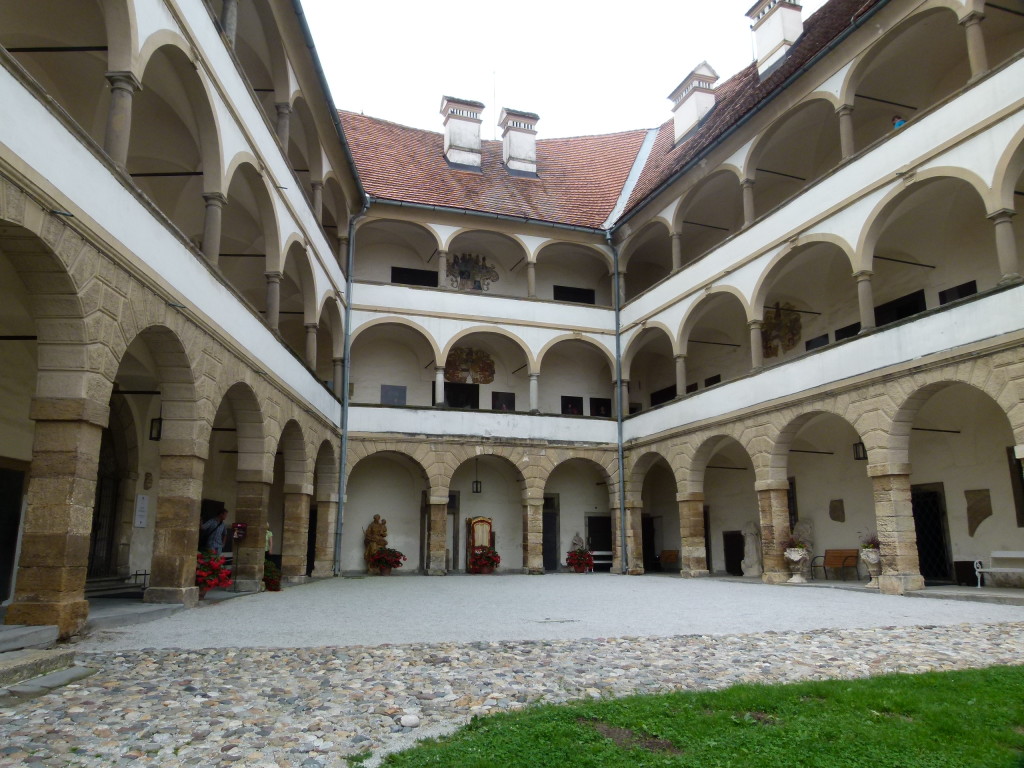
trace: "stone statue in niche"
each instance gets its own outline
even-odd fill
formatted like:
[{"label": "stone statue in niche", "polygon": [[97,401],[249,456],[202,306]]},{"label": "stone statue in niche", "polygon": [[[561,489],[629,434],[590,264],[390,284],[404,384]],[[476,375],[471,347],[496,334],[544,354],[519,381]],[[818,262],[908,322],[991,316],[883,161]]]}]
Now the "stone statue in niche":
[{"label": "stone statue in niche", "polygon": [[764,359],[773,358],[792,349],[799,343],[802,333],[802,326],[801,315],[791,304],[776,302],[773,308],[768,309],[765,313],[761,333]]},{"label": "stone statue in niche", "polygon": [[364,559],[367,564],[367,572],[371,574],[379,574],[379,568],[369,566],[371,556],[379,550],[387,546],[387,529],[386,520],[381,518],[379,514],[375,514],[371,522],[364,531]]},{"label": "stone statue in niche", "polygon": [[496,269],[487,263],[486,256],[467,254],[459,254],[451,257],[447,265],[447,276],[450,287],[465,291],[488,291],[491,284],[500,280]]},{"label": "stone statue in niche", "polygon": [[744,547],[744,558],[741,564],[743,575],[747,577],[761,576],[763,571],[759,530],[758,524],[754,521],[750,521],[743,527]]},{"label": "stone statue in niche", "polygon": [[583,539],[577,530],[574,536],[571,543],[571,550],[573,551],[583,549],[585,549],[585,544]]},{"label": "stone statue in niche", "polygon": [[450,352],[446,361],[444,375],[445,381],[452,383],[489,384],[494,381],[495,369],[494,361],[488,351],[466,347],[454,347]]}]

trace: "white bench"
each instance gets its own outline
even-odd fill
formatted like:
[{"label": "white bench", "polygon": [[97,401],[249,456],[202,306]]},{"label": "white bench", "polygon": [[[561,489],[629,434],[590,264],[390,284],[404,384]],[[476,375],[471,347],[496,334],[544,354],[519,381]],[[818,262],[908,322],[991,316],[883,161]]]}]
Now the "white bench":
[{"label": "white bench", "polygon": [[[975,560],[974,567],[977,578],[977,588],[982,587],[982,573],[1017,573],[1024,574],[1024,551],[992,551],[990,559],[991,565],[986,568],[981,560]],[[1004,564],[1000,561],[1017,561],[1016,565]]]},{"label": "white bench", "polygon": [[613,551],[592,551],[592,555],[594,559],[594,565],[606,565],[611,567],[613,560]]}]

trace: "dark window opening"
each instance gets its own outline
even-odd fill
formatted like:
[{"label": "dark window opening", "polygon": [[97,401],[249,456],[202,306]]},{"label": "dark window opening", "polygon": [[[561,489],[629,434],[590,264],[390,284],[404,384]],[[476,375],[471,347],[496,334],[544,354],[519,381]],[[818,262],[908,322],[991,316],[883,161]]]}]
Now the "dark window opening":
[{"label": "dark window opening", "polygon": [[583,398],[578,396],[561,396],[561,413],[564,415],[583,415]]},{"label": "dark window opening", "polygon": [[895,322],[927,310],[924,289],[922,289],[877,306],[875,310],[876,324],[882,326]]},{"label": "dark window opening", "polygon": [[698,386],[699,386],[698,382],[692,382],[694,383],[687,384],[685,390],[685,394],[690,394],[698,391]]},{"label": "dark window opening", "polygon": [[676,397],[676,389],[675,385],[672,385],[651,393],[650,399],[652,407],[670,401]]},{"label": "dark window opening", "polygon": [[638,403],[630,402],[628,408],[629,414],[633,414],[638,413],[642,410],[642,404]]},{"label": "dark window opening", "polygon": [[590,411],[590,415],[600,417],[611,417],[611,398],[589,398]]},{"label": "dark window opening", "polygon": [[812,338],[805,342],[805,351],[810,351],[825,346],[829,344],[829,339],[828,332],[819,336]]},{"label": "dark window opening", "polygon": [[838,329],[834,332],[835,342],[854,337],[859,334],[861,327],[860,321]]},{"label": "dark window opening", "polygon": [[973,295],[977,293],[976,281],[973,280],[962,284],[939,292],[938,296],[940,306]]},{"label": "dark window opening", "polygon": [[1010,467],[1012,492],[1016,511],[1017,526],[1024,529],[1024,462],[1016,458],[1014,447],[1007,447],[1007,453]]},{"label": "dark window opening", "polygon": [[553,285],[553,294],[554,300],[560,301],[589,304],[592,305],[596,304],[596,295],[594,290],[567,286]]},{"label": "dark window opening", "polygon": [[515,394],[506,392],[492,392],[491,399],[491,406],[492,410],[501,411],[515,411]]},{"label": "dark window opening", "polygon": [[438,287],[438,275],[436,271],[397,267],[391,267],[391,283],[416,286]]},{"label": "dark window opening", "polygon": [[445,401],[449,408],[467,409],[479,409],[479,385],[475,384],[457,383],[444,382]]},{"label": "dark window opening", "polygon": [[381,389],[380,402],[382,405],[397,406],[405,406],[407,395],[405,386],[391,385],[382,384]]},{"label": "dark window opening", "polygon": [[720,383],[722,379],[720,374],[716,374],[716,375],[709,377],[704,380],[704,386],[709,387]]}]

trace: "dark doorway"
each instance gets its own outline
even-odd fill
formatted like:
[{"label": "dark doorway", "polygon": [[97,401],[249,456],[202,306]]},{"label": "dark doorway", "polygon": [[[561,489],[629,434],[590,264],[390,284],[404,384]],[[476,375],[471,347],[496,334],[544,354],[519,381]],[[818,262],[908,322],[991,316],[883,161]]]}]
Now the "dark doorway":
[{"label": "dark doorway", "polygon": [[316,538],[318,519],[317,505],[311,505],[309,512],[307,538],[306,561],[306,576],[311,576],[313,572],[315,564],[316,548]]},{"label": "dark doorway", "polygon": [[703,508],[704,539],[706,562],[706,566],[709,573],[714,573],[714,569],[712,563],[712,549],[710,539],[710,507],[706,505]]},{"label": "dark doorway", "polygon": [[742,576],[742,563],[744,555],[744,539],[741,531],[723,531],[723,541],[725,565],[725,571],[731,575]]},{"label": "dark doorway", "polygon": [[444,382],[445,403],[449,407],[463,409],[479,409],[479,385],[474,384]]},{"label": "dark doorway", "polygon": [[560,565],[559,530],[559,498],[557,494],[545,494],[544,499],[542,527],[542,545],[543,565],[544,571],[558,571]]},{"label": "dark doorway", "polygon": [[[588,548],[593,552],[613,552],[611,516],[588,516],[586,519],[587,537]],[[595,571],[610,571],[612,566],[610,560],[602,563],[595,563]]]},{"label": "dark doorway", "polygon": [[25,474],[21,471],[0,467],[0,602],[9,598],[12,585],[20,523],[23,489]]},{"label": "dark doorway", "polygon": [[943,483],[930,483],[911,486],[912,507],[915,525],[920,572],[926,583],[953,583]]},{"label": "dark doorway", "polygon": [[90,542],[90,549],[87,576],[91,578],[98,578],[116,576],[117,566],[115,554],[117,506],[119,480],[117,463],[114,451],[113,440],[109,429],[104,429],[102,433],[96,494],[93,513]]},{"label": "dark doorway", "polygon": [[657,557],[657,553],[655,539],[655,522],[654,518],[642,515],[641,520],[642,550],[644,572],[653,572],[661,569],[660,568]]}]

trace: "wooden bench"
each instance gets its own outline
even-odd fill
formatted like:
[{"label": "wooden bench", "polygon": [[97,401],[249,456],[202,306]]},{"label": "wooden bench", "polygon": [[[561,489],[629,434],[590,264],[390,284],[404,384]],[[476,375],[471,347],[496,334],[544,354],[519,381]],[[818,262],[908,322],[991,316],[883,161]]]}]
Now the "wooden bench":
[{"label": "wooden bench", "polygon": [[827,549],[824,554],[813,558],[811,565],[812,573],[814,568],[821,568],[827,581],[829,577],[828,573],[829,569],[838,570],[842,579],[846,580],[845,573],[847,569],[853,568],[855,578],[859,579],[858,565],[860,549]]},{"label": "wooden bench", "polygon": [[[990,558],[990,566],[986,568],[981,560],[974,561],[974,567],[977,578],[977,587],[982,588],[982,573],[1015,573],[1024,574],[1024,551],[992,551]],[[1016,566],[1001,562],[997,565],[997,561],[1017,561]]]},{"label": "wooden bench", "polygon": [[594,563],[595,567],[599,565],[603,566],[607,565],[610,571],[613,560],[613,551],[592,551],[592,555],[594,559]]}]

